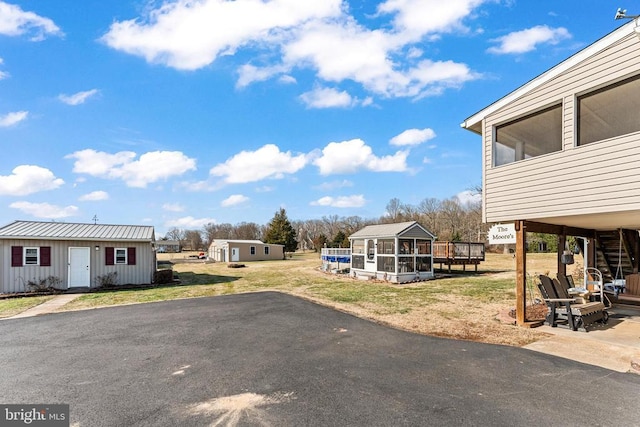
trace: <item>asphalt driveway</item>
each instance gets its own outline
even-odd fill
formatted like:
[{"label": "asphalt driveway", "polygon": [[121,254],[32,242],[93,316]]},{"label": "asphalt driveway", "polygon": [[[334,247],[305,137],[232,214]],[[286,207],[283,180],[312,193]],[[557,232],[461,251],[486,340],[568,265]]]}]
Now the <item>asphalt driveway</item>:
[{"label": "asphalt driveway", "polygon": [[489,425],[495,426],[534,425],[640,425],[637,398],[640,387],[640,376],[619,373],[517,348],[432,338],[395,330],[279,293],[250,294],[174,301],[49,315],[0,322],[0,403],[70,403],[72,426],[172,426],[237,425],[304,426]]}]

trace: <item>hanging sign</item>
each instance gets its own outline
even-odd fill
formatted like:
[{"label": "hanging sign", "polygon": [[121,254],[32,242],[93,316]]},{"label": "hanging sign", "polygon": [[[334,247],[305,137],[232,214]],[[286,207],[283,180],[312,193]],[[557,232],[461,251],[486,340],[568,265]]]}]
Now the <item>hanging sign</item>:
[{"label": "hanging sign", "polygon": [[489,244],[516,244],[516,239],[515,224],[496,224],[489,229],[488,234],[488,240]]}]

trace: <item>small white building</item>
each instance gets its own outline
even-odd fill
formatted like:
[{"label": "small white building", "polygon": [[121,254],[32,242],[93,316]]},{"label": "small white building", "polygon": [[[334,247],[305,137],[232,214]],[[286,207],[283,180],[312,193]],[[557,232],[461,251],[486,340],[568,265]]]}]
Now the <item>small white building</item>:
[{"label": "small white building", "polygon": [[31,291],[33,285],[46,282],[53,287],[60,289],[80,287],[100,287],[100,277],[116,273],[116,284],[151,284],[156,270],[156,254],[153,247],[155,239],[153,226],[114,225],[26,221],[16,221],[0,228],[0,293],[13,293]]},{"label": "small white building", "polygon": [[220,262],[242,262],[272,260],[281,260],[285,258],[284,249],[284,245],[274,244],[267,244],[257,240],[231,240],[215,239],[210,245],[208,251],[208,258]]},{"label": "small white building", "polygon": [[384,280],[396,283],[401,283],[434,278],[433,267],[432,243],[435,236],[416,221],[391,224],[370,225],[356,232],[349,237],[351,244],[351,273],[355,278]]}]

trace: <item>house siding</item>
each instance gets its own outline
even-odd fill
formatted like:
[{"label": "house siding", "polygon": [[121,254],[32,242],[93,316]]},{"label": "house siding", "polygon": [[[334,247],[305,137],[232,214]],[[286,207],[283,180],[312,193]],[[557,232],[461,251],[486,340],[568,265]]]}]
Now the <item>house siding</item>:
[{"label": "house siding", "polygon": [[[69,258],[69,247],[90,247],[90,288],[99,286],[95,278],[113,272],[117,272],[117,284],[144,284],[151,283],[155,269],[155,254],[149,242],[104,242],[73,240],[52,241],[48,240],[16,239],[0,240],[0,293],[11,293],[29,291],[26,285],[28,281],[38,281],[52,275],[62,280],[60,287],[66,290],[69,280],[68,272]],[[13,246],[32,247],[50,247],[50,266],[26,265],[15,267],[11,267],[11,250]],[[106,265],[105,258],[106,247],[129,248],[136,248],[136,265]],[[94,250],[97,245],[99,250]]]},{"label": "house siding", "polygon": [[[484,147],[483,154],[483,219],[487,222],[497,222],[518,219],[537,219],[577,215],[640,210],[640,175],[636,172],[640,159],[640,132],[613,138],[577,147],[576,136],[576,98],[583,94],[633,75],[640,73],[640,42],[635,35],[630,35],[587,59],[490,115],[483,122]],[[552,153],[497,167],[492,167],[494,127],[560,102],[563,104],[562,151]]]}]

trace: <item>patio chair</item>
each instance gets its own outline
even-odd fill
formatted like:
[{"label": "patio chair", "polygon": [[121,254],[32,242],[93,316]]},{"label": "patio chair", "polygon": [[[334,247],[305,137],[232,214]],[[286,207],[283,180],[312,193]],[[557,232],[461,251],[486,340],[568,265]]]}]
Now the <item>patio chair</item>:
[{"label": "patio chair", "polygon": [[538,286],[543,297],[548,307],[548,313],[545,322],[551,326],[556,327],[560,324],[567,324],[571,330],[575,331],[580,330],[587,332],[587,326],[597,322],[607,323],[608,318],[608,314],[604,305],[602,302],[592,302],[577,304],[575,298],[570,297],[565,287],[560,284],[558,280],[554,280],[545,275],[540,275],[539,278],[541,282]]}]

